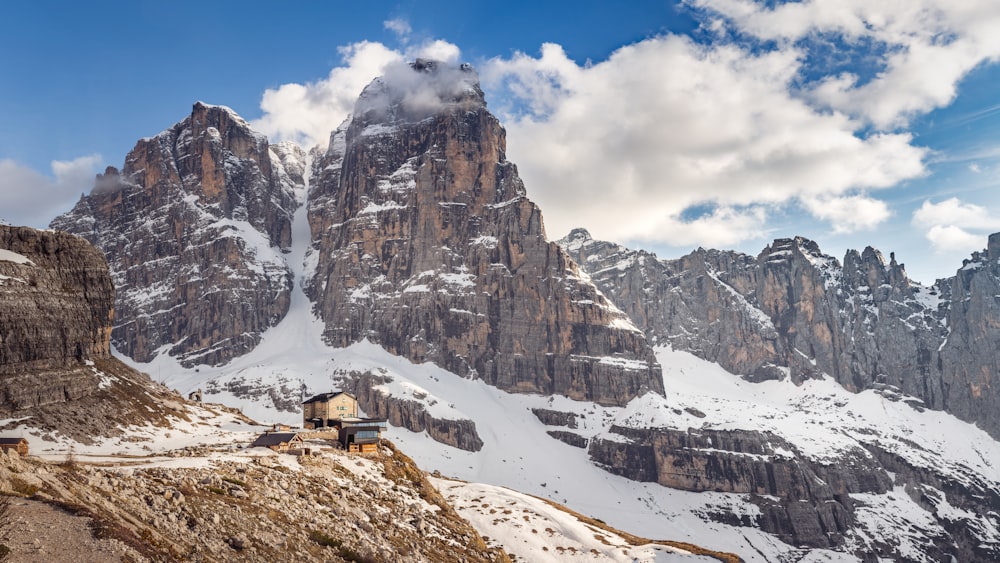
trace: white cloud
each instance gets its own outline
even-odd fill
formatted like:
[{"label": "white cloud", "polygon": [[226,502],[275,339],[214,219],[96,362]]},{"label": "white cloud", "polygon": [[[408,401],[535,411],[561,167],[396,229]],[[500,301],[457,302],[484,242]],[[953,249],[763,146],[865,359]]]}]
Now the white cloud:
[{"label": "white cloud", "polygon": [[391,108],[396,117],[417,121],[442,110],[473,91],[478,84],[477,74],[457,65],[449,64],[438,65],[433,72],[415,72],[409,63],[398,62],[386,65],[385,74],[373,88],[366,90],[355,106],[358,115],[364,115],[372,110],[383,114],[380,119],[385,119],[384,112]]},{"label": "white cloud", "polygon": [[[333,68],[325,79],[308,83],[290,83],[264,92],[260,105],[265,115],[252,122],[252,126],[268,136],[272,141],[291,140],[306,148],[327,143],[331,132],[353,111],[355,103],[363,89],[374,79],[385,74],[387,70],[404,62],[420,57],[453,63],[461,56],[457,46],[442,40],[430,40],[421,44],[410,46],[403,52],[389,48],[382,43],[366,41],[339,48],[344,65]],[[402,20],[385,21],[386,27],[394,30],[404,28]]]},{"label": "white cloud", "polygon": [[1000,230],[1000,217],[993,216],[987,208],[977,205],[963,202],[957,198],[951,198],[938,203],[926,201],[913,214],[912,225],[925,230],[925,236],[937,252],[955,252],[968,253],[985,248],[988,234]]},{"label": "white cloud", "polygon": [[843,234],[872,229],[890,217],[890,212],[887,204],[883,201],[864,196],[856,195],[841,197],[810,197],[802,198],[801,203],[813,216],[831,223],[834,233]]},{"label": "white cloud", "polygon": [[826,77],[810,93],[815,101],[835,110],[862,117],[881,129],[904,126],[910,117],[947,105],[955,98],[959,81],[980,63],[997,61],[1000,54],[1000,4],[994,0],[965,0],[958,2],[935,0],[902,0],[878,2],[855,0],[789,2],[770,7],[750,0],[692,0],[691,4],[724,17],[740,31],[762,39],[801,44],[806,49],[810,40],[824,34],[831,34],[852,45],[881,47],[884,51],[883,67],[871,80],[862,83],[856,75],[849,73]]},{"label": "white cloud", "polygon": [[401,41],[406,41],[412,31],[412,29],[408,21],[403,18],[396,18],[394,19],[383,21],[384,28],[393,32],[394,32]]},{"label": "white cloud", "polygon": [[406,54],[407,59],[425,58],[452,64],[456,63],[460,57],[460,49],[455,45],[443,40],[432,40],[415,47],[407,49]]},{"label": "white cloud", "polygon": [[68,190],[76,189],[80,187],[89,188],[93,183],[96,171],[102,160],[101,155],[94,154],[77,158],[70,161],[51,161],[51,168],[55,178],[55,186]]},{"label": "white cloud", "polygon": [[976,229],[991,229],[1000,228],[1000,219],[991,215],[987,208],[972,203],[964,203],[957,198],[953,197],[936,204],[926,200],[922,205],[913,215],[913,225],[924,227],[946,224],[960,224],[966,227]]},{"label": "white cloud", "polygon": [[[537,57],[522,54],[490,60],[480,68],[491,109],[502,117],[509,131],[508,157],[518,165],[531,197],[544,209],[549,236],[558,237],[577,226],[585,226],[601,239],[674,244],[730,245],[765,235],[768,215],[795,204],[839,234],[871,229],[893,215],[887,203],[871,193],[926,174],[925,159],[931,155],[904,128],[909,117],[952,102],[958,82],[973,66],[1000,56],[1000,16],[992,1],[972,0],[960,6],[918,0],[890,3],[802,1],[769,8],[748,0],[688,0],[712,18],[708,25],[716,43],[707,46],[673,34],[618,48],[606,61],[582,65],[570,59],[559,45],[545,44]],[[408,45],[411,29],[404,19],[383,22],[401,40],[402,50],[367,41],[342,48],[343,64],[317,83],[287,84],[264,93],[261,105],[266,114],[253,125],[276,139],[292,139],[304,145],[326,144],[329,133],[351,112],[358,93],[373,79],[419,56],[455,62],[460,58],[459,48],[443,39]],[[828,47],[843,42],[877,57],[872,75],[860,78],[847,72],[825,77],[813,75],[811,48],[825,41]],[[732,30],[770,41],[766,46],[742,47],[743,36]],[[692,210],[713,210],[691,220]]]},{"label": "white cloud", "polygon": [[69,210],[80,196],[92,188],[95,173],[102,160],[100,156],[95,154],[74,159],[70,161],[51,161],[52,178],[9,159],[0,159],[0,218],[14,225],[24,225],[39,228],[46,228],[51,220],[59,214]]},{"label": "white cloud", "polygon": [[[685,238],[697,233],[732,242],[760,237],[763,214],[719,214],[706,230],[682,219],[685,210],[705,203],[726,209],[777,207],[799,198],[821,198],[866,212],[850,225],[840,216],[814,208],[817,217],[855,228],[868,228],[889,212],[863,195],[865,190],[884,188],[923,174],[925,150],[912,145],[910,134],[876,134],[861,138],[855,132],[864,125],[839,112],[819,111],[790,92],[801,65],[800,54],[793,49],[756,53],[731,45],[703,46],[679,36],[664,36],[623,47],[604,62],[583,67],[568,58],[559,45],[545,44],[538,58],[519,53],[509,59],[492,59],[481,71],[487,90],[507,96],[500,106],[509,131],[508,156],[519,166],[531,197],[541,204],[550,236],[561,236],[575,226],[586,226],[599,238],[676,243],[677,225]],[[855,195],[842,201],[836,199],[850,193]]]},{"label": "white cloud", "polygon": [[270,137],[272,141],[291,140],[306,147],[325,145],[331,132],[351,113],[355,102],[364,87],[376,77],[382,74],[389,63],[402,60],[402,54],[376,42],[360,42],[340,49],[345,65],[333,68],[326,79],[311,83],[300,84],[296,83],[285,84],[276,89],[269,89],[264,92],[260,105],[265,114],[259,119],[252,122],[252,126]]},{"label": "white cloud", "polygon": [[656,242],[668,241],[674,246],[704,246],[710,248],[728,248],[744,240],[764,237],[766,233],[767,211],[764,206],[753,206],[748,208],[722,207],[716,208],[711,213],[692,219],[685,219],[676,215],[661,218],[655,223],[655,237],[638,237],[639,241]]},{"label": "white cloud", "polygon": [[972,254],[971,252],[985,248],[985,240],[983,236],[971,233],[955,225],[934,225],[924,234],[931,243],[936,253]]}]

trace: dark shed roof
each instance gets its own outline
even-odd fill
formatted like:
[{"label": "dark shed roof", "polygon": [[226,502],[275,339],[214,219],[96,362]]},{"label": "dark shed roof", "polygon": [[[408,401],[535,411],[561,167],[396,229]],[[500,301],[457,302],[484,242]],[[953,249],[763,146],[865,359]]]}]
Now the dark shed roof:
[{"label": "dark shed roof", "polygon": [[24,438],[12,438],[0,437],[0,445],[17,445],[21,443],[25,443],[28,441]]},{"label": "dark shed roof", "polygon": [[299,436],[294,432],[268,432],[259,436],[251,445],[251,447],[262,447],[277,446],[283,443],[290,443]]}]

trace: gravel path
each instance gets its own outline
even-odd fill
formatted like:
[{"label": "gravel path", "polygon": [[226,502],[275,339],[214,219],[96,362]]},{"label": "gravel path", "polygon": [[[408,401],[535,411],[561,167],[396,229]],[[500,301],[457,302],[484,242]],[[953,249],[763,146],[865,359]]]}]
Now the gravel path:
[{"label": "gravel path", "polygon": [[4,563],[106,563],[138,560],[134,551],[119,541],[112,539],[100,540],[94,538],[89,525],[91,518],[74,515],[44,502],[14,497],[10,507],[10,524],[7,545],[12,551]]}]

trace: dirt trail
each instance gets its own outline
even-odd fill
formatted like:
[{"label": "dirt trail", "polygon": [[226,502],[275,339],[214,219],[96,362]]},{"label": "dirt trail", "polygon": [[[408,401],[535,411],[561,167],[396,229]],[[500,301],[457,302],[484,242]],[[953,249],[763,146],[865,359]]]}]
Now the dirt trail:
[{"label": "dirt trail", "polygon": [[135,552],[118,540],[94,538],[90,526],[90,518],[75,515],[41,501],[19,498],[13,498],[10,508],[10,524],[7,545],[12,551],[4,563],[106,563],[137,560]]}]

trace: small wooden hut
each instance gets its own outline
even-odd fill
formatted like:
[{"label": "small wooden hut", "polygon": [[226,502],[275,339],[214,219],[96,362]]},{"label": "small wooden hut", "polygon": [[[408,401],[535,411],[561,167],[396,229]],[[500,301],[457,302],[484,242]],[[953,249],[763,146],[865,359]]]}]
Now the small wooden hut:
[{"label": "small wooden hut", "polygon": [[27,439],[23,438],[18,438],[0,437],[0,450],[5,452],[9,450],[15,450],[19,455],[24,456],[28,455],[29,452]]},{"label": "small wooden hut", "polygon": [[294,432],[275,432],[269,431],[262,434],[252,443],[250,447],[266,447],[274,451],[284,453],[293,450],[302,449],[304,443],[302,437]]}]

